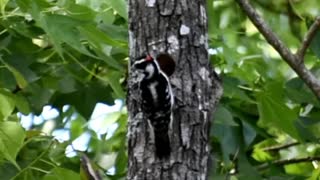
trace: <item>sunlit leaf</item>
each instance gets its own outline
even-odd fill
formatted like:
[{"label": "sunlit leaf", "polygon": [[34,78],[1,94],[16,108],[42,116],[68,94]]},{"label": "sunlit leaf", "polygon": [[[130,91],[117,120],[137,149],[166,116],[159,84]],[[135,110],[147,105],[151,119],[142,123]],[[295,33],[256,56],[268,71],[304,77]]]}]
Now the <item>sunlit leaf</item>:
[{"label": "sunlit leaf", "polygon": [[25,132],[19,123],[13,122],[7,121],[9,122],[0,122],[0,152],[2,157],[4,157],[12,163],[18,168],[19,168],[18,164],[16,162],[16,157],[19,151],[23,144],[25,137]]},{"label": "sunlit leaf", "polygon": [[121,83],[120,81],[122,77],[123,76],[121,72],[117,71],[113,71],[111,70],[107,72],[105,76],[106,79],[112,88],[115,93],[117,97],[117,98],[121,98],[121,99],[125,98],[125,94],[121,85]]},{"label": "sunlit leaf", "polygon": [[128,19],[128,15],[127,2],[124,0],[110,0],[106,2],[113,8],[114,9],[115,9],[117,13],[121,16],[126,19]]},{"label": "sunlit leaf", "polygon": [[80,180],[80,174],[77,173],[71,170],[63,168],[55,167],[57,168],[55,168],[48,174],[44,176],[43,180],[59,180],[66,179],[64,180],[71,179],[69,180],[74,179],[74,180],[78,179]]},{"label": "sunlit leaf", "polygon": [[258,148],[254,148],[254,150],[252,154],[252,157],[258,161],[264,162],[272,160],[275,158],[274,155],[271,154],[267,152],[262,149]]},{"label": "sunlit leaf", "polygon": [[1,12],[2,15],[5,15],[5,8],[9,0],[0,0],[0,4]]},{"label": "sunlit leaf", "polygon": [[0,121],[2,121],[7,117],[13,112],[15,106],[15,102],[14,97],[11,93],[3,89],[0,89]]},{"label": "sunlit leaf", "polygon": [[320,176],[320,168],[317,168],[313,170],[312,173],[311,177],[306,180],[318,180]]}]

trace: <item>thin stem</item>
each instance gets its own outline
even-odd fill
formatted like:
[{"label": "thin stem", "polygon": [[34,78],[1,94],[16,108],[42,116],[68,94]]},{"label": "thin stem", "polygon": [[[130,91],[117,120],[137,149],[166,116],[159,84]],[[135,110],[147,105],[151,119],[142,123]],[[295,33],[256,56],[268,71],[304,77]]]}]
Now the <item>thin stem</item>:
[{"label": "thin stem", "polygon": [[51,171],[47,171],[37,167],[29,167],[29,169],[35,170],[41,172],[46,173],[44,174],[49,174],[50,172]]},{"label": "thin stem", "polygon": [[42,159],[40,159],[40,161],[45,163],[54,167],[59,167],[57,165],[49,161]]},{"label": "thin stem", "polygon": [[290,159],[280,160],[273,161],[269,163],[265,163],[261,165],[257,166],[258,171],[259,170],[262,170],[267,168],[271,165],[277,165],[275,166],[286,165],[300,163],[305,162],[320,161],[320,156],[316,156],[314,157],[297,158]]},{"label": "thin stem", "polygon": [[84,65],[76,58],[71,54],[69,53],[67,53],[71,59],[75,61],[81,68],[94,77],[95,77],[100,80],[106,82],[108,82],[106,79],[96,74],[89,69]]},{"label": "thin stem", "polygon": [[31,165],[33,165],[38,161],[49,151],[51,147],[54,143],[55,141],[53,140],[49,145],[47,149],[44,151],[35,159],[27,166],[21,170],[13,177],[10,179],[13,180],[17,178],[17,177],[27,170],[33,166]]},{"label": "thin stem", "polygon": [[320,26],[320,16],[318,16],[315,21],[311,26],[304,38],[304,39],[300,48],[296,53],[297,57],[298,56],[303,62],[306,51],[310,45],[316,34]]},{"label": "thin stem", "polygon": [[278,151],[284,149],[300,144],[299,142],[295,142],[286,144],[282,145],[284,144],[272,146],[261,149],[264,151]]}]

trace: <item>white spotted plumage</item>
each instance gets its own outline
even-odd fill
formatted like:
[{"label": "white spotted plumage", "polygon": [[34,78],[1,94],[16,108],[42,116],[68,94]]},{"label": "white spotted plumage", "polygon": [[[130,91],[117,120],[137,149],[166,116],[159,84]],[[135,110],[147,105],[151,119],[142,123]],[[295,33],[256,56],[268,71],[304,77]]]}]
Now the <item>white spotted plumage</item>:
[{"label": "white spotted plumage", "polygon": [[147,56],[135,62],[134,65],[136,69],[141,71],[145,77],[140,81],[139,86],[141,90],[142,104],[142,109],[144,114],[149,121],[152,126],[153,132],[155,139],[156,153],[159,158],[168,157],[170,154],[170,143],[168,133],[172,120],[172,109],[174,101],[171,85],[168,77],[161,69],[157,61],[150,56]]}]

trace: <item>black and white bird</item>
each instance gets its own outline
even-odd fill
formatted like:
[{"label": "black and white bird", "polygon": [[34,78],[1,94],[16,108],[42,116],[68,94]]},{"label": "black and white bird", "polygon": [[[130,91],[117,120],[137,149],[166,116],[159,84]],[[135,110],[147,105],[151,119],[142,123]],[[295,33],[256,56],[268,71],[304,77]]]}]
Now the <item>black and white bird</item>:
[{"label": "black and white bird", "polygon": [[[174,99],[170,83],[168,76],[169,76],[173,73],[175,64],[173,60],[170,55],[166,54],[159,54],[156,59],[149,55],[143,57],[136,60],[133,65],[134,69],[143,75],[139,83],[140,91],[141,91],[142,107],[143,112],[146,118],[149,120],[154,132],[156,153],[157,157],[161,158],[165,158],[169,157],[171,150],[170,146],[170,142],[168,133],[169,129],[169,125],[172,120],[172,108],[174,103]],[[164,71],[160,68],[159,62],[167,69]]]}]

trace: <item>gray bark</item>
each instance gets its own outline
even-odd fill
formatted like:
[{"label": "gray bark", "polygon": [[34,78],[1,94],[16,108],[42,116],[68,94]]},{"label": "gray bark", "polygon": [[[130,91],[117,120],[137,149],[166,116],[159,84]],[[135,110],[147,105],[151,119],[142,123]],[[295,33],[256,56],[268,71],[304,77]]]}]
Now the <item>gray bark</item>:
[{"label": "gray bark", "polygon": [[202,180],[207,179],[209,158],[210,157],[209,138],[210,123],[212,119],[212,114],[216,108],[217,103],[222,94],[222,89],[220,83],[211,66],[208,59],[207,26],[207,20],[205,0],[129,0],[129,23],[130,61],[133,62],[135,58],[147,52],[153,55],[155,55],[161,52],[166,52],[172,55],[176,62],[176,69],[174,74],[170,78],[175,96],[174,117],[171,129],[169,134],[171,143],[172,152],[170,158],[161,160],[155,157],[154,150],[154,144],[151,130],[141,111],[139,92],[136,80],[129,72],[128,91],[128,99],[127,99],[129,115],[128,126],[128,154],[129,158],[127,179],[132,180],[181,180]]}]

